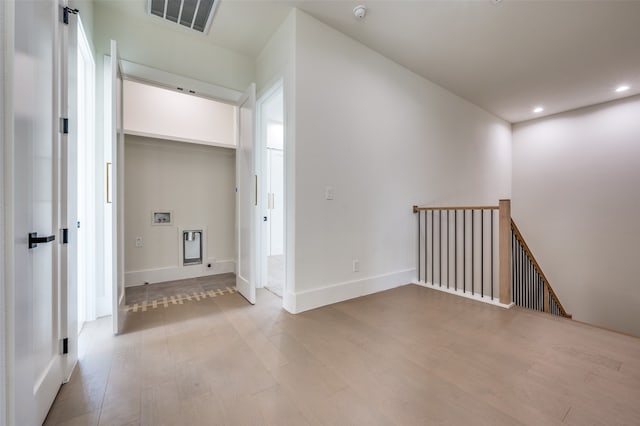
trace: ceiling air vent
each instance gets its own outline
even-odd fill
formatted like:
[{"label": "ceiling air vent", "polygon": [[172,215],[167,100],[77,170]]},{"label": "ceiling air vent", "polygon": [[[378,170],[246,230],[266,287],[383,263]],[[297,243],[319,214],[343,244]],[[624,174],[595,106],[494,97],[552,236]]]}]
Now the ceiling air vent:
[{"label": "ceiling air vent", "polygon": [[209,29],[218,4],[220,0],[148,0],[148,11],[150,15],[154,15],[180,25],[197,31],[203,33],[207,33]]}]

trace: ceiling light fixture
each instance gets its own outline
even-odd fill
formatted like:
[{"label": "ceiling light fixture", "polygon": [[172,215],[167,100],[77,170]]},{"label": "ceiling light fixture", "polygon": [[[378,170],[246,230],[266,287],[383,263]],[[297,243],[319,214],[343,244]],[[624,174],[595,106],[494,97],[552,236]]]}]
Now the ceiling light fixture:
[{"label": "ceiling light fixture", "polygon": [[540,113],[544,111],[544,108],[541,106],[537,106],[539,107],[535,107],[533,110],[534,113]]},{"label": "ceiling light fixture", "polygon": [[619,85],[615,90],[615,92],[619,93],[624,92],[630,89],[630,86],[626,85]]}]

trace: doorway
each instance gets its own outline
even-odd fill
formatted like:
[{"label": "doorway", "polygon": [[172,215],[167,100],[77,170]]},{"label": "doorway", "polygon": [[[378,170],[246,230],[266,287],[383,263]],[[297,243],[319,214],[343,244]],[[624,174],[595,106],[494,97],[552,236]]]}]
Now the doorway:
[{"label": "doorway", "polygon": [[174,300],[178,303],[214,296],[234,293],[235,268],[236,134],[237,106],[199,95],[191,86],[171,88],[153,85],[125,77],[123,85],[124,167],[125,182],[120,182],[124,191],[124,214],[121,221],[125,236],[124,245],[124,307],[126,312],[151,311],[164,306],[164,300]]},{"label": "doorway", "polygon": [[[112,147],[118,144],[124,154],[124,133],[131,135],[136,132],[127,126],[127,120],[117,121],[113,116],[121,106],[119,101],[136,98],[122,95],[120,91],[128,82],[135,82],[161,89],[166,89],[175,94],[189,94],[188,98],[215,101],[234,106],[236,110],[233,143],[206,143],[213,146],[232,148],[235,153],[235,182],[232,178],[229,186],[235,197],[235,226],[226,227],[235,237],[235,252],[231,258],[219,257],[210,250],[202,249],[203,264],[190,265],[189,269],[200,267],[217,269],[227,265],[236,273],[235,290],[254,305],[259,278],[257,235],[260,229],[262,201],[258,202],[258,150],[256,144],[255,84],[251,84],[245,93],[180,76],[146,66],[119,59],[117,55],[117,43],[111,40],[111,56],[105,56],[105,160],[107,164],[107,196],[113,191],[113,200],[123,206],[128,204],[123,198],[127,163],[123,155],[115,156]],[[106,208],[104,221],[114,225],[105,232],[106,262],[115,266],[106,268],[107,281],[112,282],[114,291],[111,297],[114,303],[114,333],[118,334],[123,328],[118,318],[127,316],[128,308],[124,303],[125,297],[124,287],[147,282],[158,282],[154,270],[165,280],[168,272],[182,267],[182,260],[179,256],[169,256],[172,263],[179,262],[177,267],[162,268],[156,264],[125,273],[125,243],[136,252],[142,252],[148,240],[143,235],[125,232],[125,213],[123,209]],[[176,143],[191,143],[200,144],[200,139],[177,134],[167,135],[166,130],[157,132],[138,129],[138,137],[161,139],[168,136]],[[158,203],[148,207],[143,219],[148,224],[156,212],[171,214],[171,224],[187,217],[164,203]],[[204,220],[187,226],[186,231],[203,230],[203,247],[212,228],[205,229]],[[189,184],[182,188],[181,193],[192,199],[209,190],[193,193]],[[155,125],[169,124],[169,119],[151,114]],[[158,102],[153,105],[180,105],[170,102]],[[192,109],[182,108],[179,116]],[[147,108],[141,117],[150,115]],[[181,276],[172,276],[173,280],[180,280]],[[127,181],[133,176],[130,171]],[[122,134],[122,138],[111,137]],[[132,110],[125,106],[124,110]]]},{"label": "doorway", "polygon": [[96,208],[98,201],[96,194],[100,193],[96,184],[96,155],[94,122],[95,110],[95,85],[94,81],[95,69],[95,62],[80,18],[78,16],[77,35],[77,181],[77,266],[78,334],[82,329],[84,322],[96,320],[96,287],[97,283],[96,264],[96,225]]},{"label": "doorway", "polygon": [[284,201],[284,155],[285,151],[284,134],[284,99],[282,82],[278,82],[262,96],[258,103],[259,125],[259,145],[261,149],[262,167],[264,179],[263,199],[266,200],[263,211],[263,238],[261,250],[262,282],[265,288],[278,296],[282,297],[285,285],[285,266],[284,243],[285,228]]}]

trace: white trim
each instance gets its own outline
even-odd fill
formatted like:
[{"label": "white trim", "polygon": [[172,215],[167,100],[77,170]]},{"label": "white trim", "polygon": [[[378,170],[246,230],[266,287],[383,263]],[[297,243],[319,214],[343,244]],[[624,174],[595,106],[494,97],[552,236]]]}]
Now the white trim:
[{"label": "white trim", "polygon": [[11,53],[9,46],[13,44],[12,37],[13,23],[11,17],[13,4],[3,1],[0,5],[0,25],[2,29],[0,35],[0,163],[2,171],[0,175],[0,260],[0,320],[0,426],[5,426],[10,423],[11,410],[8,403],[11,396],[9,371],[11,358],[7,356],[8,350],[12,346],[9,340],[9,326],[11,322],[9,318],[10,303],[8,303],[11,283],[10,276],[11,269],[10,262],[11,257],[10,240],[5,237],[5,227],[9,229],[8,222],[5,222],[5,217],[10,218],[8,211],[8,202],[11,196],[10,187],[4,184],[9,182],[10,164],[8,152],[12,143],[11,122],[13,115],[8,112],[12,110],[10,91],[12,86],[11,59]]},{"label": "white trim", "polygon": [[169,136],[158,134],[146,132],[136,131],[124,129],[125,135],[130,135],[164,140],[182,142],[215,147],[227,148],[235,150],[237,145],[233,145],[221,142],[200,140],[187,138],[183,138],[175,136]]},{"label": "white trim", "polygon": [[283,298],[283,307],[288,311],[294,314],[355,298],[391,289],[409,284],[415,279],[416,268],[393,272],[388,274],[335,284],[325,287],[303,291],[298,293],[285,292]]},{"label": "white trim", "polygon": [[204,98],[211,99],[230,104],[237,105],[242,98],[243,92],[212,84],[182,76],[121,59],[120,63],[123,76],[124,79],[132,80],[175,91],[177,87],[187,88],[196,92],[193,96],[199,96]]},{"label": "white trim", "polygon": [[508,304],[504,304],[499,302],[499,298],[481,297],[478,293],[473,294],[468,291],[457,290],[452,288],[441,287],[440,285],[435,285],[429,282],[418,281],[414,280],[414,284],[422,286],[426,288],[432,289],[443,292],[456,295],[462,297],[489,304],[507,309],[511,308],[515,305],[514,303]]},{"label": "white trim", "polygon": [[[78,137],[85,139],[82,159],[78,158],[76,166],[83,170],[78,172],[78,183],[84,186],[84,206],[80,206],[80,196],[78,192],[78,219],[82,222],[82,241],[89,246],[84,255],[87,261],[81,275],[79,265],[75,265],[77,272],[77,292],[78,296],[76,310],[82,302],[84,309],[81,316],[78,308],[78,329],[82,329],[82,323],[96,319],[98,277],[97,273],[98,263],[102,261],[102,256],[97,256],[97,248],[98,234],[102,228],[98,229],[98,210],[102,208],[102,197],[97,204],[97,194],[102,194],[102,186],[96,176],[96,159],[98,155],[98,147],[96,135],[96,86],[95,82],[96,72],[96,64],[91,44],[87,37],[81,16],[77,14],[77,50],[78,82],[82,81],[85,87],[77,88],[78,100],[80,93],[84,94],[84,100],[82,118],[78,107]],[[80,67],[87,72],[82,72],[84,79],[80,79]],[[81,127],[87,131],[83,134],[79,133]],[[78,245],[81,240],[78,236]]]},{"label": "white trim", "polygon": [[[125,273],[125,286],[130,287],[143,285],[146,283],[154,283],[194,278],[235,272],[235,260],[220,260],[210,259],[202,264],[194,265],[168,267],[134,271],[129,271]],[[207,263],[211,263],[213,267],[207,268]]]},{"label": "white trim", "polygon": [[[255,126],[257,165],[257,173],[262,184],[260,193],[258,195],[263,201],[267,192],[265,189],[266,182],[268,182],[267,173],[269,169],[267,165],[267,152],[266,137],[263,131],[264,118],[263,109],[266,102],[279,92],[282,92],[283,98],[283,126],[284,128],[284,116],[286,107],[284,97],[284,80],[281,76],[273,80],[272,84],[268,88],[261,90],[261,94],[256,101],[256,122]],[[265,224],[264,222],[260,222],[256,230],[256,253],[258,254],[257,265],[256,288],[264,288],[268,278],[267,257],[267,242]],[[284,158],[287,154],[286,135],[283,128],[283,193],[284,198],[283,207],[283,252],[285,260],[285,269],[288,260],[286,248],[287,222],[287,213],[286,204],[287,200],[286,171],[286,165]],[[267,206],[262,204],[260,210],[260,217],[268,216]],[[283,285],[283,293],[287,287],[286,273]]]},{"label": "white trim", "polygon": [[3,235],[3,284],[0,288],[0,297],[4,298],[2,305],[2,329],[0,339],[0,355],[3,367],[0,373],[2,388],[0,392],[0,407],[3,413],[0,417],[0,426],[11,425],[15,423],[15,377],[13,373],[15,369],[15,305],[12,301],[14,297],[14,253],[13,240],[14,236],[13,221],[13,207],[14,193],[13,189],[14,173],[14,112],[13,108],[14,36],[14,23],[15,3],[3,1],[0,7],[2,14],[1,19],[3,31],[0,35],[3,74],[2,79],[2,115],[0,119],[3,120],[2,132],[2,169],[3,173],[2,180],[4,224]]}]

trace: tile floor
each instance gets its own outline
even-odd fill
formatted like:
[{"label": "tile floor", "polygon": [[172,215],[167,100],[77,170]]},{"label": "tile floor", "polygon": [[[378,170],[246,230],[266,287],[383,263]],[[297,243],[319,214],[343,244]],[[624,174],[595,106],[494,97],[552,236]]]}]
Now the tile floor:
[{"label": "tile floor", "polygon": [[235,288],[235,274],[231,273],[221,274],[175,281],[170,281],[146,285],[125,288],[125,305],[141,304],[145,301],[148,305],[154,301],[159,301],[166,297],[183,298],[191,295],[214,290],[225,290],[228,288]]},{"label": "tile floor", "polygon": [[264,290],[259,290],[257,304],[252,307],[238,293],[148,312],[127,314],[124,334],[112,337],[110,317],[87,324],[80,338],[81,359],[69,383],[62,387],[45,423],[49,425],[437,425],[639,425],[640,417],[640,339],[588,326],[574,321],[517,308],[506,310],[414,285],[410,285],[294,315],[281,310],[281,299]]}]

